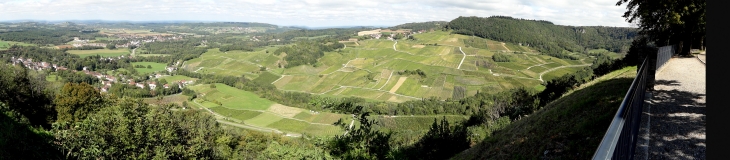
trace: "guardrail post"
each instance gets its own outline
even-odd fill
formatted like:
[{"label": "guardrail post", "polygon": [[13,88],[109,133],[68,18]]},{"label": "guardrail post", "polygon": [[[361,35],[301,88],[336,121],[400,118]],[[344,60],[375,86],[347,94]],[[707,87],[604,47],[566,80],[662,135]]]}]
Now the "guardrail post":
[{"label": "guardrail post", "polygon": [[[658,50],[654,50],[656,51],[649,51],[647,54],[646,52],[647,56],[646,58],[648,59],[647,63],[647,69],[645,85],[647,90],[653,91],[654,89],[655,76],[657,69],[655,66],[657,65]],[[638,71],[636,72],[640,72],[642,71]]]}]

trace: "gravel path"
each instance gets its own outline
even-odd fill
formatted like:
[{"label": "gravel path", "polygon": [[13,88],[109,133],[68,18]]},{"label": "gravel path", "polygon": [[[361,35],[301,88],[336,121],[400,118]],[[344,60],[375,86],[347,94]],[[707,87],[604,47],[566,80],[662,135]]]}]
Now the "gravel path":
[{"label": "gravel path", "polygon": [[706,143],[706,66],[696,57],[689,58],[673,58],[668,61],[666,67],[657,71],[654,89],[651,93],[651,99],[647,102],[649,103],[648,118],[641,122],[642,124],[637,147],[637,155],[636,159],[705,159]]}]

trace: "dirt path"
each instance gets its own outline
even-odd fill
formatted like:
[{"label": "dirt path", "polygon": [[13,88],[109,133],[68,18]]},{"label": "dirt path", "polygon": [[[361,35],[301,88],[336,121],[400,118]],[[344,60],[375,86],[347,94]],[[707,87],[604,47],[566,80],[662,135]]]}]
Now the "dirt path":
[{"label": "dirt path", "polygon": [[393,88],[390,88],[392,89],[388,92],[392,93],[395,93],[400,87],[408,77],[400,77],[399,79]]},{"label": "dirt path", "polygon": [[204,68],[205,67],[201,67],[199,68],[193,72],[197,72],[196,73],[200,70]]},{"label": "dirt path", "polygon": [[536,65],[530,66],[524,70],[528,70],[533,67],[540,66],[553,63],[555,62],[550,62],[552,63],[548,63]]},{"label": "dirt path", "polygon": [[459,69],[460,69],[461,65],[462,65],[464,60],[465,60],[466,56],[467,55],[463,52],[461,47],[459,47],[460,52],[464,55],[458,67],[456,68]]},{"label": "dirt path", "polygon": [[583,67],[593,65],[591,64],[586,64],[582,65],[576,65],[562,66],[549,69],[540,73],[540,75],[539,80],[543,82],[545,81],[542,78],[542,77],[544,74],[558,69],[572,67]]},{"label": "dirt path", "polygon": [[270,83],[273,84],[280,80],[286,76],[288,75],[282,75],[281,77],[276,80]]},{"label": "dirt path", "polygon": [[501,44],[506,50],[507,48],[507,52],[512,52],[509,50],[510,49],[506,47],[504,42],[502,42]]},{"label": "dirt path", "polygon": [[378,90],[380,90],[385,86],[386,86],[391,78],[394,71],[391,71],[391,73],[384,85],[379,88]]},{"label": "dirt path", "polygon": [[396,52],[397,51],[396,46],[396,45],[398,41],[395,41],[394,45],[393,43],[393,48]]},{"label": "dirt path", "polygon": [[645,135],[639,135],[639,143],[637,143],[637,154],[643,153],[643,156],[638,156],[637,159],[706,159],[706,67],[701,61],[694,57],[689,58],[673,58],[668,61],[664,68],[656,72],[654,91],[650,91],[652,96],[649,101],[647,116],[646,120],[640,123],[649,125],[642,126],[642,132]]}]

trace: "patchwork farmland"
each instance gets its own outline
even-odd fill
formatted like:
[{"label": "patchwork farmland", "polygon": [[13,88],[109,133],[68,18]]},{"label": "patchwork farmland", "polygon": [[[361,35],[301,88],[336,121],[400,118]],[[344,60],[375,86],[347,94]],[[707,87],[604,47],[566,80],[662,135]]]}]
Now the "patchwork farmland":
[{"label": "patchwork farmland", "polygon": [[[210,49],[199,57],[185,62],[180,68],[190,71],[217,75],[242,76],[252,80],[273,84],[277,89],[284,91],[309,93],[326,97],[358,97],[374,101],[401,102],[426,98],[448,99],[453,97],[455,88],[465,88],[466,97],[480,92],[495,93],[503,90],[518,87],[523,87],[538,90],[544,89],[543,82],[580,69],[590,65],[593,59],[585,55],[579,60],[565,60],[537,53],[529,47],[439,31],[426,33],[413,35],[416,40],[400,40],[396,41],[375,39],[347,42],[346,47],[334,52],[326,52],[314,65],[304,65],[287,68],[278,67],[286,54],[274,55],[273,52],[280,46],[269,46],[250,52],[237,50],[222,52],[216,48]],[[214,84],[215,88],[211,88],[209,83],[189,87],[202,96],[187,102],[206,109],[223,117],[228,123],[263,131],[273,131],[297,136],[303,134],[319,136],[329,136],[341,134],[345,131],[332,124],[342,118],[344,123],[355,123],[350,115],[311,111],[304,109],[285,106],[259,97],[255,94],[222,84]],[[451,121],[460,120],[467,117],[454,115],[426,116],[400,116],[372,115],[376,120],[384,124],[384,129],[402,128],[404,124],[419,124],[409,125],[407,131],[396,133],[407,136],[418,136],[428,129],[434,118],[439,119],[445,116]],[[493,62],[492,57],[496,52],[510,56],[511,62]],[[181,76],[164,77],[172,81],[192,78]],[[407,74],[418,70],[424,74]]]},{"label": "patchwork farmland", "polygon": [[316,112],[298,108],[290,107],[275,103],[267,99],[261,98],[253,93],[245,91],[219,83],[215,83],[215,88],[211,88],[209,84],[202,84],[189,87],[203,96],[189,102],[199,107],[206,108],[219,115],[224,116],[226,120],[232,121],[242,124],[265,129],[276,130],[290,134],[297,135],[306,134],[318,136],[331,136],[343,133],[343,130],[333,124],[340,119],[346,120],[347,124],[351,122],[352,116],[348,115],[323,112]]},{"label": "patchwork farmland", "polygon": [[[243,75],[252,80],[265,74],[269,77],[267,81],[283,91],[303,92],[334,97],[345,97],[354,96],[372,100],[398,102],[433,97],[444,100],[452,97],[454,87],[465,87],[469,97],[478,91],[495,92],[515,87],[540,88],[543,82],[589,65],[592,59],[586,56],[579,60],[565,60],[537,53],[531,48],[517,44],[505,43],[477,37],[453,34],[444,30],[413,35],[416,40],[399,40],[395,41],[378,39],[362,40],[355,43],[348,42],[347,47],[335,52],[325,52],[316,64],[299,66],[288,68],[279,68],[278,63],[282,61],[285,53],[278,56],[268,52],[276,51],[277,47],[270,46],[252,52],[234,51],[221,52],[217,49],[211,49],[198,58],[187,61],[183,67],[187,70],[202,73],[237,76]],[[491,57],[496,53],[501,53],[511,57],[512,62],[494,62]],[[407,70],[411,71],[419,70],[426,75],[399,74]],[[485,43],[478,48],[472,46],[476,42]],[[468,40],[470,45],[464,44]]]}]

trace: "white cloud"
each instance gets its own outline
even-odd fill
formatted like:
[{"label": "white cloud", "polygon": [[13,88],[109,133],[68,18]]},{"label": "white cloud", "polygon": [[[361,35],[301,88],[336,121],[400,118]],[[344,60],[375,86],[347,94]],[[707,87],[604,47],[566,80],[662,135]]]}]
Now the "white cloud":
[{"label": "white cloud", "polygon": [[29,19],[38,20],[80,20],[89,19],[142,21],[151,20],[193,20],[259,22],[281,25],[330,26],[361,25],[394,25],[411,22],[436,21],[449,21],[459,16],[473,16],[486,17],[494,15],[511,16],[517,18],[546,20],[561,25],[574,25],[631,26],[621,16],[625,10],[625,6],[615,6],[616,0],[528,0],[512,1],[490,0],[372,0],[368,1],[358,0],[196,0],[179,1],[166,0],[17,0],[0,2],[0,21],[7,20]]}]

